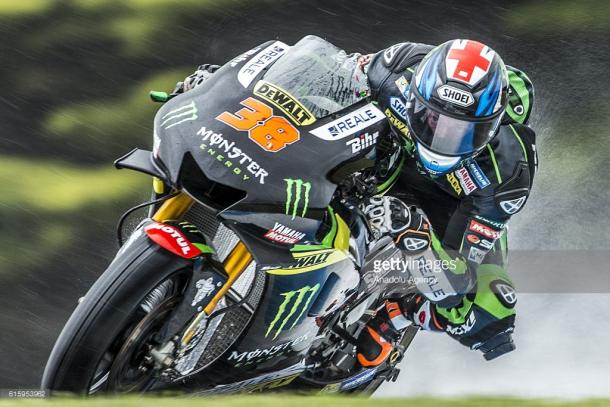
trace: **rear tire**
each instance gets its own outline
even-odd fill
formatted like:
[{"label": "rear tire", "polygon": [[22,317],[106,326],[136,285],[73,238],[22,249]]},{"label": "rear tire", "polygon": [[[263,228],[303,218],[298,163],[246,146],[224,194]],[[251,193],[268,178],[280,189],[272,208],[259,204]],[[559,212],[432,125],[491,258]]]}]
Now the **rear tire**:
[{"label": "rear tire", "polygon": [[[129,244],[128,250],[119,253],[113,262],[94,284],[74,311],[61,333],[51,353],[44,372],[41,387],[54,392],[67,392],[84,394],[107,389],[103,381],[108,379],[113,361],[113,355],[117,355],[132,330],[147,314],[143,309],[143,302],[154,289],[169,279],[179,278],[175,287],[184,287],[188,277],[190,263],[173,255],[149,241],[145,234]],[[108,365],[108,372],[105,379],[100,371],[100,366]]]}]

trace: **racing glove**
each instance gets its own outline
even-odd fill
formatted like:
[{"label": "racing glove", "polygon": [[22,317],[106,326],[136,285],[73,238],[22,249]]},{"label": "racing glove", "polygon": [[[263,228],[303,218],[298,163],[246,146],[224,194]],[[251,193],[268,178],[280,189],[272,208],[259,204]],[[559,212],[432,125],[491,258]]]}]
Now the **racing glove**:
[{"label": "racing glove", "polygon": [[477,349],[481,351],[485,359],[489,361],[516,349],[516,347],[512,339],[513,328],[511,327],[505,331],[501,332],[481,343],[473,345],[472,349]]},{"label": "racing glove", "polygon": [[213,73],[217,71],[220,67],[220,65],[204,64],[199,66],[195,72],[184,79],[184,81],[177,83],[175,88],[171,95],[174,96],[191,90],[200,85],[212,76]]},{"label": "racing glove", "polygon": [[411,220],[411,212],[409,207],[401,200],[397,198],[389,196],[376,196],[367,199],[361,206],[361,208],[366,217],[374,239],[378,239],[384,236],[388,236],[395,237],[399,235],[409,227]]}]

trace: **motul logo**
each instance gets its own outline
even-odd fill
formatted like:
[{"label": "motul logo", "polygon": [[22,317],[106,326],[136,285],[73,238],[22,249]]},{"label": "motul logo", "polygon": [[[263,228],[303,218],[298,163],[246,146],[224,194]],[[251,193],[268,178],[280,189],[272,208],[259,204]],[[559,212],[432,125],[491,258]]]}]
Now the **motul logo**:
[{"label": "motul logo", "polygon": [[155,222],[145,226],[145,231],[151,240],[152,240],[164,248],[182,257],[191,258],[201,254],[201,251],[192,245],[178,229],[172,226],[156,222]]}]

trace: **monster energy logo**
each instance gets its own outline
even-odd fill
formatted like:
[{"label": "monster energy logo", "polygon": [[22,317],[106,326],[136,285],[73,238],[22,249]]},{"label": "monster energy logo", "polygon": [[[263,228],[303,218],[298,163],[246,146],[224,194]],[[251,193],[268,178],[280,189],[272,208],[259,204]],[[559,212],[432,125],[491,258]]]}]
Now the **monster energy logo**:
[{"label": "monster energy logo", "polygon": [[[302,316],[309,307],[312,300],[320,287],[319,283],[314,286],[306,286],[300,289],[281,294],[284,298],[283,302],[280,305],[274,319],[271,322],[266,332],[265,337],[269,336],[277,325],[277,329],[273,337],[274,340],[284,329],[291,319],[293,319],[292,325],[287,329],[291,329],[296,326]],[[291,303],[292,305],[288,311],[288,308]]]},{"label": "monster energy logo", "polygon": [[191,103],[182,106],[172,110],[168,112],[168,113],[161,117],[161,121],[160,126],[167,130],[172,127],[180,124],[187,121],[192,121],[197,119],[197,109],[195,104],[192,100]]},{"label": "monster energy logo", "polygon": [[286,191],[286,200],[285,215],[291,215],[293,220],[297,215],[298,209],[301,202],[301,199],[303,195],[303,207],[300,216],[304,217],[307,211],[309,202],[309,195],[311,187],[311,184],[300,179],[283,179],[287,182]]}]

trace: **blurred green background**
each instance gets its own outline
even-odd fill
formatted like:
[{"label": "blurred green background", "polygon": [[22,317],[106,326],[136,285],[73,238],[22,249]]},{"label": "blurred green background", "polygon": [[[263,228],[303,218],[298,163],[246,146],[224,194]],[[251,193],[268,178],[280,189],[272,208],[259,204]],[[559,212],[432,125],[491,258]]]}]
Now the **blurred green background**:
[{"label": "blurred green background", "polygon": [[[114,170],[110,162],[135,146],[150,146],[152,118],[158,106],[148,101],[147,94],[150,89],[167,89],[191,71],[195,60],[186,61],[183,49],[188,46],[188,41],[178,41],[167,32],[195,25],[188,17],[195,11],[213,15],[219,7],[229,7],[232,1],[187,1],[153,0],[110,1],[78,0],[62,2],[41,0],[0,1],[0,22],[4,38],[1,45],[2,59],[0,74],[5,91],[0,118],[2,125],[2,155],[0,159],[0,186],[2,227],[9,233],[2,233],[0,239],[0,273],[26,273],[37,267],[47,268],[54,258],[84,247],[82,239],[95,240],[101,229],[105,232],[119,214],[118,208],[125,208],[147,195],[148,180],[138,175]],[[96,217],[91,225],[88,217]]]},{"label": "blurred green background", "polygon": [[[609,52],[606,45],[610,22],[606,0],[480,1],[449,2],[436,0],[419,1],[171,0],[0,0],[0,124],[0,361],[0,387],[36,385],[53,342],[79,298],[109,262],[116,248],[114,226],[123,210],[149,197],[150,181],[146,176],[113,170],[112,161],[137,146],[150,149],[152,124],[157,105],[148,100],[149,90],[170,90],[200,63],[222,63],[245,50],[274,37],[292,44],[306,34],[315,33],[350,51],[370,53],[402,41],[438,43],[457,37],[468,37],[489,43],[508,63],[524,69],[536,84],[537,100],[531,125],[538,131],[541,167],[529,206],[515,222],[525,238],[515,247],[547,248],[586,247],[594,239],[602,249],[610,245],[610,229],[604,203],[610,202],[606,163],[610,153],[607,131],[609,107],[606,92],[597,91],[606,80]],[[578,229],[579,241],[541,239],[541,225],[556,236]],[[588,182],[592,173],[607,175],[596,182]]]}]

